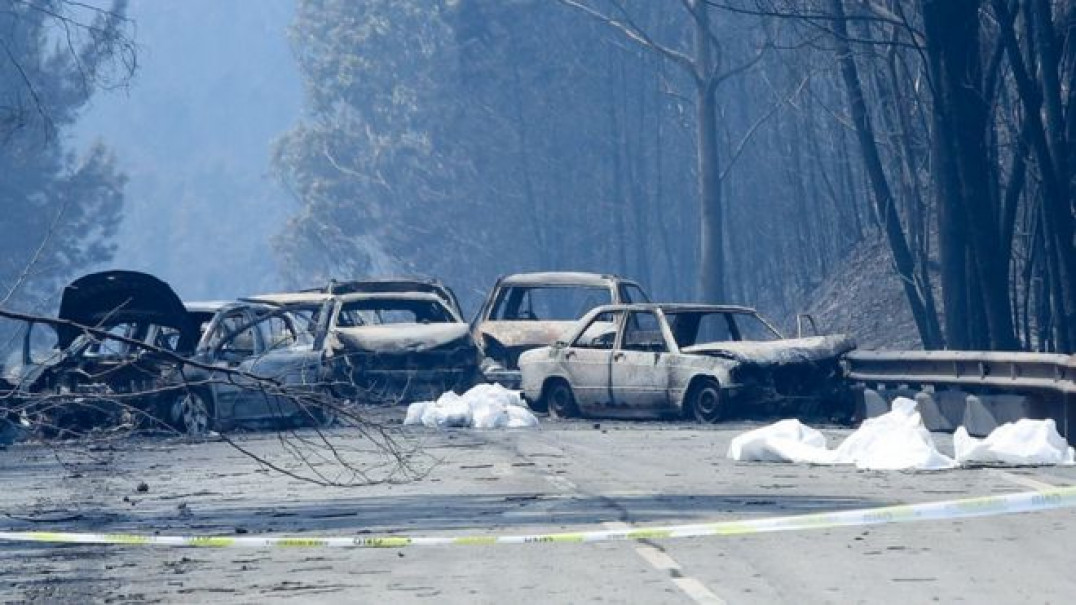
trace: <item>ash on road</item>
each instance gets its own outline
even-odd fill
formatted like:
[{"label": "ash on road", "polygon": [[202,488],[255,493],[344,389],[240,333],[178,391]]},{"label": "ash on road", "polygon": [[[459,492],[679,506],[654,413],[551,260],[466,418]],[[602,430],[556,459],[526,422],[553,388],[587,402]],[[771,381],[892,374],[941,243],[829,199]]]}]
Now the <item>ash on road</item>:
[{"label": "ash on road", "polygon": [[[1076,483],[1073,469],[967,469],[930,473],[867,472],[844,468],[732,462],[724,457],[730,439],[750,426],[547,421],[539,431],[446,431],[400,428],[400,433],[418,439],[434,464],[425,477],[409,483],[350,488],[317,486],[283,476],[225,443],[130,439],[96,447],[22,445],[0,452],[0,525],[7,529],[217,535],[273,533],[311,535],[529,533],[751,518],[978,496]],[[1076,511],[1062,511],[981,519],[735,537],[620,543],[409,548],[396,550],[227,550],[0,543],[0,597],[5,601],[124,602],[321,602],[360,601],[489,603],[522,602],[742,603],[1067,602],[1076,589],[1070,545],[1076,540]],[[239,444],[277,464],[301,467],[275,434],[243,435]],[[330,430],[331,440],[373,463],[384,462],[347,428]],[[848,432],[826,430],[832,445]]]}]

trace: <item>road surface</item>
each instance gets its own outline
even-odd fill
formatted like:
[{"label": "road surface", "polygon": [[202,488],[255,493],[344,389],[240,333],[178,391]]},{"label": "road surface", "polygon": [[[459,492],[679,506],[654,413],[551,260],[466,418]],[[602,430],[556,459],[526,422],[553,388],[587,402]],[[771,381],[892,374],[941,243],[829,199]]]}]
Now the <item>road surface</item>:
[{"label": "road surface", "polygon": [[[858,471],[852,468],[733,462],[724,457],[730,439],[752,425],[700,426],[686,423],[545,421],[541,430],[487,431],[392,428],[394,437],[422,448],[424,477],[411,482],[360,487],[323,487],[289,478],[266,463],[308,472],[288,449],[318,435],[304,432],[284,439],[266,433],[238,435],[236,445],[265,459],[262,463],[222,441],[191,443],[179,439],[135,438],[90,445],[16,445],[0,453],[0,527],[8,529],[215,535],[435,535],[514,534],[759,518],[1024,491],[1038,487],[1076,484],[1076,468],[968,469],[931,473]],[[1070,602],[1076,590],[1072,544],[1076,543],[1076,509],[989,518],[742,536],[632,542],[438,547],[364,550],[212,549],[0,543],[0,598],[4,601],[150,602],[637,603],[779,603]],[[335,448],[368,470],[385,461],[352,428],[336,428],[328,434]],[[313,461],[316,469],[329,478],[344,478],[340,466]],[[825,430],[833,446],[849,431]],[[941,451],[952,450],[947,436],[938,436]]]}]

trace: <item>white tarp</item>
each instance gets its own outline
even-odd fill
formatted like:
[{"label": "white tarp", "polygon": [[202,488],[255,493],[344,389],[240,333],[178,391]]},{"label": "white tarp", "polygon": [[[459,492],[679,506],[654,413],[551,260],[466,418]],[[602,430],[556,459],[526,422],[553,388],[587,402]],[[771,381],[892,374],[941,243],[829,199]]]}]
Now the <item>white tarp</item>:
[{"label": "white tarp", "polygon": [[496,428],[529,428],[538,426],[538,420],[525,406],[518,391],[512,391],[498,384],[479,384],[462,395],[450,391],[443,394],[435,401],[417,402],[409,405],[404,425],[421,425],[440,428],[454,427],[491,429]]},{"label": "white tarp", "polygon": [[796,419],[786,419],[770,425],[741,434],[733,439],[728,450],[728,457],[734,460],[745,461],[827,463],[831,461],[834,452],[827,449],[825,437],[821,432],[805,425]]},{"label": "white tarp", "polygon": [[857,468],[881,470],[935,470],[951,468],[957,463],[938,451],[916,408],[916,402],[906,398],[896,398],[892,411],[866,421],[834,450],[829,450],[822,435],[815,430],[802,425],[797,421],[783,421],[736,437],[730,445],[727,457],[741,461],[781,461],[820,464],[854,464]]},{"label": "white tarp", "polygon": [[984,440],[971,437],[963,426],[959,427],[953,435],[956,462],[963,464],[989,464],[1070,465],[1074,464],[1074,450],[1058,432],[1054,419],[1041,420],[1022,419],[996,427]]}]

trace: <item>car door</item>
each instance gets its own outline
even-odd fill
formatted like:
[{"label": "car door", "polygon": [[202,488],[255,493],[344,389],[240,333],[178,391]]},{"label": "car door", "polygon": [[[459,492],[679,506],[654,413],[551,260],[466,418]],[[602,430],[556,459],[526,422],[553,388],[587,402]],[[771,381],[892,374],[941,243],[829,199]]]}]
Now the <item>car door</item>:
[{"label": "car door", "polygon": [[671,357],[668,344],[661,327],[661,320],[654,311],[630,311],[626,316],[617,348],[611,353],[610,388],[612,396],[612,411],[629,415],[645,415],[651,412],[660,413],[670,408],[669,383]]},{"label": "car door", "polygon": [[259,382],[249,376],[261,347],[257,330],[252,321],[252,316],[244,308],[224,315],[212,328],[213,332],[209,340],[210,356],[212,364],[226,371],[215,372],[211,381],[217,417],[227,422],[248,420],[259,417],[265,408],[264,402],[265,395],[261,392]]},{"label": "car door", "polygon": [[255,325],[260,335],[263,348],[257,356],[251,359],[250,372],[260,377],[270,379],[286,388],[287,393],[275,388],[271,393],[256,399],[257,412],[264,419],[273,420],[303,416],[303,400],[299,396],[313,394],[320,388],[322,375],[319,352],[315,351],[313,345],[314,340],[307,329],[300,329],[293,318],[280,311],[260,319]]},{"label": "car door", "polygon": [[577,405],[582,413],[606,407],[611,400],[609,389],[609,369],[618,325],[622,316],[622,312],[605,312],[597,315],[561,353],[565,370],[573,390]]}]

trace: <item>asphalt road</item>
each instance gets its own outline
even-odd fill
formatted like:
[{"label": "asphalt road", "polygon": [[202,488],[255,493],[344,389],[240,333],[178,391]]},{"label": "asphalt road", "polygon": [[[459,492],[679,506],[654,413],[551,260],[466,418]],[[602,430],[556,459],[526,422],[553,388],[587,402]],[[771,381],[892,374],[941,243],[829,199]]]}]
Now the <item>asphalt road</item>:
[{"label": "asphalt road", "polygon": [[[267,464],[310,473],[289,448],[318,436],[309,432],[284,439],[271,434],[242,435],[236,445],[265,458],[261,463],[226,443],[137,438],[92,445],[14,446],[0,453],[0,528],[178,534],[422,535],[511,534],[756,518],[1024,491],[1035,486],[1076,484],[1076,469],[967,469],[932,473],[864,472],[856,469],[731,462],[724,457],[729,440],[749,425],[700,426],[674,423],[545,422],[539,431],[448,431],[394,428],[391,434],[402,443],[422,447],[424,477],[411,482],[360,487],[321,487],[284,476]],[[366,550],[227,550],[0,543],[0,599],[5,601],[120,602],[403,602],[504,603],[508,602],[753,603],[1066,603],[1076,591],[1070,545],[1076,543],[1076,509],[991,518],[743,536],[613,543],[438,547]],[[328,435],[340,455],[376,474],[386,460],[352,429],[340,428]],[[340,466],[309,460],[325,477],[346,478]],[[849,431],[830,430],[831,446]],[[943,451],[951,447],[946,436],[938,437]],[[309,444],[298,449],[316,457]]]}]

